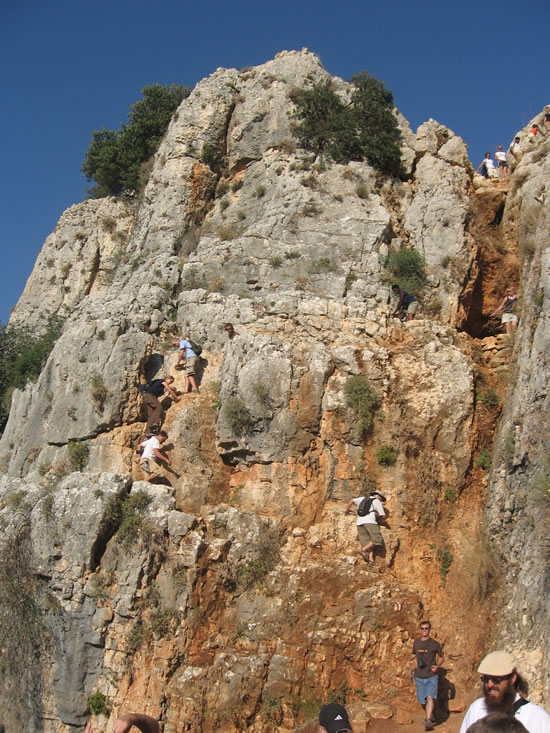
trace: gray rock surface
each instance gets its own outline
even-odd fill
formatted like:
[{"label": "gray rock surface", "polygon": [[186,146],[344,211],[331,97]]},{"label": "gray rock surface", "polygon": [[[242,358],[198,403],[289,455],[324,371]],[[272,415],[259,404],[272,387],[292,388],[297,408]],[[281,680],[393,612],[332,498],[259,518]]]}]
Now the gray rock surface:
[{"label": "gray rock surface", "polygon": [[[450,648],[456,648],[472,607],[471,570],[465,560],[481,540],[486,491],[488,524],[506,581],[481,608],[506,608],[494,626],[492,643],[509,647],[525,659],[536,696],[544,698],[549,683],[540,661],[548,652],[547,605],[548,359],[548,149],[531,149],[514,172],[501,233],[511,252],[507,273],[522,265],[522,314],[511,363],[501,337],[479,341],[455,330],[462,297],[483,265],[487,246],[472,235],[474,187],[465,144],[447,128],[430,119],[414,134],[399,112],[406,180],[380,177],[366,162],[326,166],[295,148],[290,91],[331,78],[314,53],[289,51],[253,70],[220,69],[199,83],[177,111],[156,154],[150,179],[141,197],[89,201],[69,208],[45,244],[11,321],[40,329],[49,311],[66,315],[64,329],[36,383],[14,393],[9,421],[0,442],[0,521],[6,540],[27,532],[48,649],[42,653],[43,688],[32,721],[47,713],[55,731],[84,725],[87,695],[99,690],[112,701],[114,711],[130,706],[164,718],[167,733],[176,733],[181,720],[195,720],[194,730],[247,729],[259,733],[274,722],[284,731],[297,726],[296,698],[311,702],[342,684],[369,689],[369,710],[386,718],[406,708],[408,676],[401,673],[420,614],[431,614]],[[137,381],[172,372],[180,393],[185,385],[169,338],[188,334],[204,346],[198,376],[201,390],[168,407],[165,418],[174,470],[164,485],[149,485],[136,465],[134,449],[145,428]],[[364,492],[367,476],[387,494],[390,519],[377,569],[367,568],[357,556],[354,523],[342,513],[347,500]],[[387,254],[403,246],[415,248],[424,256],[428,278],[418,318],[405,324],[393,318]],[[474,464],[481,438],[490,441],[498,415],[488,420],[475,399],[485,378],[512,375],[489,478]],[[364,376],[378,398],[369,430],[361,431],[345,390],[350,376]],[[70,473],[69,441],[84,440],[91,452],[83,473]],[[474,663],[463,655],[456,660],[457,681],[466,685]],[[146,508],[126,517],[123,508],[144,494],[151,499]],[[395,463],[384,467],[376,458],[381,445],[395,450]],[[441,563],[445,552],[454,559],[446,587]],[[489,643],[480,633],[472,641],[472,655]],[[333,78],[334,89],[345,99],[349,86]],[[229,341],[222,327],[232,321],[238,334]],[[356,701],[358,719],[367,721],[369,712]],[[497,298],[489,288],[478,297]]]}]

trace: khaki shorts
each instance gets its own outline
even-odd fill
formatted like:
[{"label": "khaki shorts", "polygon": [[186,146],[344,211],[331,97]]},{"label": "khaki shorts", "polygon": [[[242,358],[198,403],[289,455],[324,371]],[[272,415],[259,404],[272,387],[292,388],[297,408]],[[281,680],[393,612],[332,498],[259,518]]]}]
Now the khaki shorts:
[{"label": "khaki shorts", "polygon": [[517,324],[518,319],[517,315],[512,313],[503,313],[502,317],[501,318],[501,323],[505,324],[503,323],[516,322]]},{"label": "khaki shorts", "polygon": [[164,464],[160,463],[153,459],[141,459],[139,464],[142,470],[148,475],[153,474],[160,477],[164,476],[165,474]]},{"label": "khaki shorts", "polygon": [[409,305],[407,309],[407,313],[410,314],[416,314],[418,307],[418,301],[414,301],[409,304]]},{"label": "khaki shorts", "polygon": [[195,369],[197,361],[197,357],[195,356],[187,359],[186,360],[185,367],[185,371],[187,376],[194,376],[195,374]]},{"label": "khaki shorts", "polygon": [[362,547],[372,542],[375,545],[383,545],[383,540],[380,528],[378,524],[366,523],[365,524],[357,525],[357,538]]}]

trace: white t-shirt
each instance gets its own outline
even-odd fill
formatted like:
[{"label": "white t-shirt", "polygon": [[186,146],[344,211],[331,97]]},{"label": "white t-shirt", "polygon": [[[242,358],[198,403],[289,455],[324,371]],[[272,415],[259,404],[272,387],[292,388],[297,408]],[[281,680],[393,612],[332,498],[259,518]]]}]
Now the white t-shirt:
[{"label": "white t-shirt", "polygon": [[[541,707],[532,703],[527,703],[518,709],[515,716],[525,727],[529,733],[550,733],[550,715]],[[468,709],[465,716],[460,729],[460,733],[466,733],[467,729],[474,723],[484,717],[488,714],[484,698],[477,698]],[[521,696],[516,695],[516,701]]]},{"label": "white t-shirt", "polygon": [[494,161],[490,158],[486,158],[484,161],[484,163],[487,169],[494,169],[495,167]]},{"label": "white t-shirt", "polygon": [[147,440],[141,443],[141,445],[144,449],[142,455],[142,459],[155,459],[154,449],[160,449],[160,443],[157,437],[153,436]]},{"label": "white t-shirt", "polygon": [[[370,512],[364,516],[357,515],[357,519],[356,524],[359,525],[370,523],[377,524],[377,516],[385,516],[385,512],[380,499],[374,498],[372,503]],[[353,502],[358,506],[360,505],[364,497],[353,498]]]},{"label": "white t-shirt", "polygon": [[505,162],[506,160],[506,153],[503,151],[499,151],[495,152],[495,159],[499,161]]}]

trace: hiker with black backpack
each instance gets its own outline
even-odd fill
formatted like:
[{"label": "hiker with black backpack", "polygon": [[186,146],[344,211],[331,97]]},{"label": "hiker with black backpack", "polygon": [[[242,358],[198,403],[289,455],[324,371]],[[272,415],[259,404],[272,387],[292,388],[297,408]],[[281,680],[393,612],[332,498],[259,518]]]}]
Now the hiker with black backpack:
[{"label": "hiker with black backpack", "polygon": [[142,395],[144,404],[147,412],[147,421],[146,432],[150,434],[161,427],[163,409],[159,399],[166,390],[174,402],[180,402],[176,393],[171,387],[174,381],[174,377],[170,376],[166,376],[149,382],[145,385],[139,385],[139,390]]},{"label": "hiker with black backpack", "polygon": [[175,368],[179,370],[185,368],[185,380],[184,395],[190,391],[198,393],[199,391],[196,383],[195,376],[196,367],[202,350],[200,346],[189,339],[181,338],[183,339],[174,338],[172,341],[173,345],[178,347],[180,351],[178,361]]},{"label": "hiker with black backpack", "polygon": [[376,547],[383,545],[383,540],[379,524],[386,524],[385,513],[382,503],[386,501],[384,495],[377,490],[373,490],[368,495],[350,499],[344,513],[349,514],[353,505],[357,506],[357,536],[360,546],[358,553],[368,564],[375,565],[375,559],[374,555]]}]

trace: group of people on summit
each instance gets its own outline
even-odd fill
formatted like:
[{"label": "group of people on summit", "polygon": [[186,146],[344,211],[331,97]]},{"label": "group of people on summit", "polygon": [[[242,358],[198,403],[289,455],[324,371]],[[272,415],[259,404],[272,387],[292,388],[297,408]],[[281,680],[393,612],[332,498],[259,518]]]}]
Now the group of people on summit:
[{"label": "group of people on summit", "polygon": [[[476,172],[489,179],[502,178],[506,178],[509,174],[509,168],[515,163],[519,163],[522,159],[525,152],[521,144],[520,137],[516,136],[510,145],[507,152],[503,150],[502,145],[498,145],[493,161],[490,152],[486,152],[484,158],[476,170]],[[527,152],[546,136],[550,135],[550,105],[547,105],[544,110],[544,115],[543,120],[545,131],[542,130],[536,122],[532,125],[527,136],[528,148]]]}]

